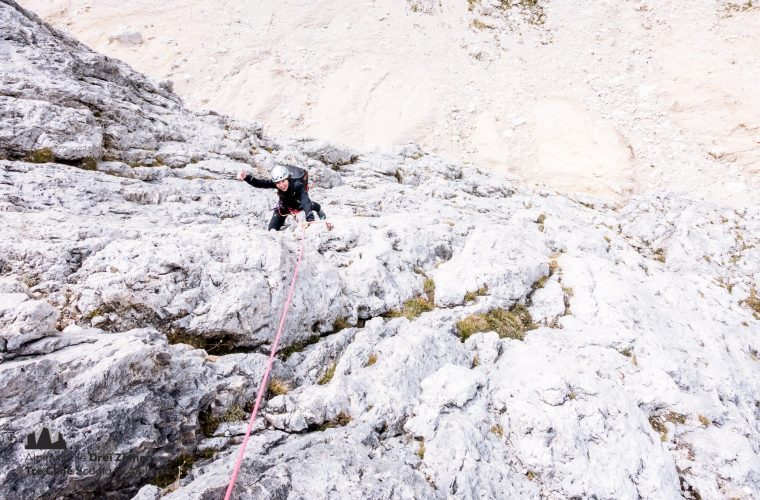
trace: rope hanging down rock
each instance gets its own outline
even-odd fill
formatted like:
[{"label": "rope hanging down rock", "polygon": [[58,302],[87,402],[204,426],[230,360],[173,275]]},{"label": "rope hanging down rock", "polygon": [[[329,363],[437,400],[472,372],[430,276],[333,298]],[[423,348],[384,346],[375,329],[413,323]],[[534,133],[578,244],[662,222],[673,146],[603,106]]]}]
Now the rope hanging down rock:
[{"label": "rope hanging down rock", "polygon": [[267,387],[267,383],[287,316],[288,311],[294,294],[295,284],[305,247],[305,228],[309,225],[324,223],[331,230],[333,224],[321,221],[307,222],[307,224],[301,233],[299,251],[291,282],[287,299],[285,303],[266,368],[257,395],[255,403],[248,425],[246,433],[236,460],[231,478],[225,495],[224,500],[230,500],[245,452],[246,447],[257,415],[261,400]]}]

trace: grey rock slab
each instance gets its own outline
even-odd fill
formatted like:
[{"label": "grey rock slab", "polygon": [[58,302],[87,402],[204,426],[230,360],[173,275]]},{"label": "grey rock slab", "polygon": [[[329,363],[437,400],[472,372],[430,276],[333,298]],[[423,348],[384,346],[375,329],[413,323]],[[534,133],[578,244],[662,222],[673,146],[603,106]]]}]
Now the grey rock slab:
[{"label": "grey rock slab", "polygon": [[[122,498],[157,495],[146,483],[181,456],[213,451],[214,456],[198,461],[168,498],[217,498],[223,494],[250,415],[246,411],[257,392],[302,248],[299,274],[271,376],[289,387],[284,395],[267,389],[235,489],[239,497],[420,498],[480,497],[551,498],[678,498],[694,490],[703,498],[753,497],[760,493],[758,429],[760,322],[755,302],[760,276],[760,213],[756,206],[731,209],[667,191],[642,194],[617,207],[522,186],[510,178],[449,162],[408,144],[386,153],[359,153],[315,139],[275,141],[263,135],[261,125],[240,123],[212,112],[190,113],[170,89],[56,31],[8,0],[0,1],[2,117],[9,125],[0,137],[0,318],[4,396],[0,405],[0,431],[12,438],[0,444],[0,497],[88,494]],[[314,183],[310,192],[335,226],[265,231],[277,194],[233,180],[240,166],[263,176],[278,162],[307,167]],[[34,477],[24,473],[25,438],[45,426],[63,435],[69,447],[138,457],[122,465],[107,464],[101,473]],[[455,325],[466,316],[524,304],[537,327],[519,341],[482,331],[461,342]],[[43,147],[52,150],[53,162],[27,163]],[[88,155],[98,160],[98,172],[81,169]],[[465,304],[465,295],[482,289],[480,296]]]}]

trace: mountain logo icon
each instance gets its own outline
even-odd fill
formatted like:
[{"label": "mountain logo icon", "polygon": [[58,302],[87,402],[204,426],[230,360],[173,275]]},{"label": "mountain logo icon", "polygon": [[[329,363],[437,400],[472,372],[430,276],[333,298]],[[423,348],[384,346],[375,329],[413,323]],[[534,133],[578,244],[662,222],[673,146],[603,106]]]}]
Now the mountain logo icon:
[{"label": "mountain logo icon", "polygon": [[66,449],[67,447],[63,436],[58,432],[54,432],[51,439],[51,434],[48,428],[44,427],[42,429],[28,434],[27,436],[25,449],[30,450]]}]

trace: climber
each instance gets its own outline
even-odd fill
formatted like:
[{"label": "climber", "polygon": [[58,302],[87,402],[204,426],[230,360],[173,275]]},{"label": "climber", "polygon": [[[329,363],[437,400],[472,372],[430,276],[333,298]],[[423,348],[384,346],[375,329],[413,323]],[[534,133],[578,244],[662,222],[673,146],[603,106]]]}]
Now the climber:
[{"label": "climber", "polygon": [[[254,187],[259,188],[274,188],[278,189],[279,202],[270,221],[268,229],[280,230],[288,215],[294,215],[301,211],[305,213],[306,222],[304,227],[308,227],[309,223],[313,223],[315,219],[314,212],[316,212],[320,220],[324,220],[326,216],[318,203],[311,200],[308,193],[308,173],[304,170],[297,167],[276,165],[271,171],[271,180],[259,179],[241,169],[237,176],[237,180],[243,180]],[[332,229],[332,224],[326,222],[328,229]]]}]

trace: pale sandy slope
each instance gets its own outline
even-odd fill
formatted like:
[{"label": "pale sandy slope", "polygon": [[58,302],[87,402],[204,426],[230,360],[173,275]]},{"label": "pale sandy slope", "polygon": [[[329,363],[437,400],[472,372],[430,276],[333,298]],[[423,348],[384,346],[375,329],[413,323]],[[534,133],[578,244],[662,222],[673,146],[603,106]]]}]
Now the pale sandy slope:
[{"label": "pale sandy slope", "polygon": [[[190,107],[214,109],[240,118],[261,121],[271,136],[314,136],[362,149],[385,149],[396,143],[417,142],[430,152],[493,169],[505,170],[559,190],[585,192],[611,199],[660,187],[686,190],[731,204],[756,203],[760,180],[760,9],[726,13],[725,4],[715,0],[664,0],[656,2],[545,0],[546,23],[542,28],[527,24],[513,11],[511,20],[486,14],[478,1],[469,13],[467,0],[415,0],[426,9],[413,10],[407,1],[287,0],[244,2],[201,0],[158,2],[143,0],[21,0],[21,4],[100,51],[121,59],[157,79],[169,78]],[[141,32],[144,42],[133,47],[110,38],[125,27]]]}]

